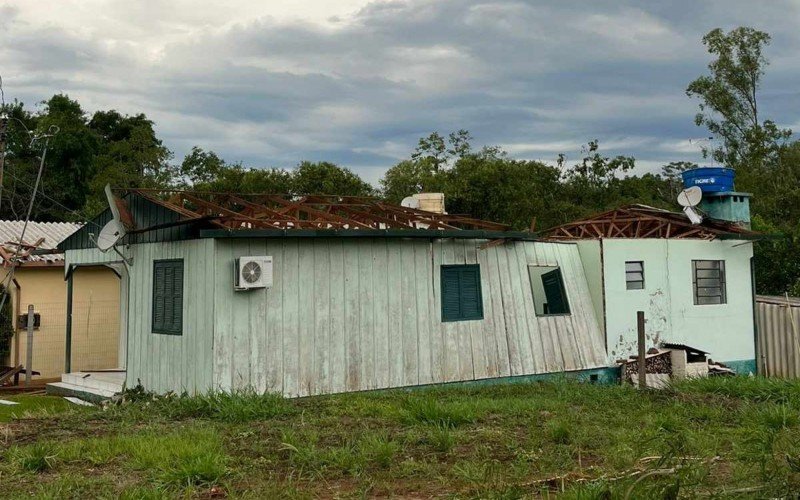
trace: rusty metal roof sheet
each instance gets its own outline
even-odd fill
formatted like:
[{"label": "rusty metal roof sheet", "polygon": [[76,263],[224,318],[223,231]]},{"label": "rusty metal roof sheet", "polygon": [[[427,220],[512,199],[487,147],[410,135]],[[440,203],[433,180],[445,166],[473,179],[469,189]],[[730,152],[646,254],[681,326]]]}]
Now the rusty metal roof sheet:
[{"label": "rusty metal roof sheet", "polygon": [[[54,249],[59,243],[83,226],[78,223],[52,222],[36,222],[30,221],[25,230],[23,245],[19,250],[17,260],[22,264],[38,262],[45,264],[63,261],[64,253],[44,253],[40,254],[34,253]],[[18,251],[18,244],[25,222],[21,220],[0,220],[0,264],[7,266],[14,254]]]}]

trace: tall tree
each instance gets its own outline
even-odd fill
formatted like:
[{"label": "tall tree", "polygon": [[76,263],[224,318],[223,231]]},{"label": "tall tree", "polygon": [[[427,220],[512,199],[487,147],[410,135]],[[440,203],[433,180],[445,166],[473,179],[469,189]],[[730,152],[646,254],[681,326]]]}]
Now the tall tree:
[{"label": "tall tree", "polygon": [[293,192],[297,194],[331,194],[347,196],[370,196],[374,194],[374,190],[371,185],[364,181],[356,174],[348,169],[329,162],[312,162],[304,161],[297,166],[292,173]]},{"label": "tall tree", "polygon": [[748,27],[740,27],[727,32],[718,28],[711,31],[703,37],[703,43],[714,59],[708,66],[710,74],[702,76],[690,83],[686,91],[688,96],[700,99],[700,111],[695,118],[695,123],[706,128],[721,140],[721,146],[707,151],[717,161],[733,168],[761,167],[767,159],[776,156],[780,142],[791,137],[791,131],[777,127],[770,119],[762,121],[759,114],[758,93],[764,70],[768,63],[762,51],[771,41],[770,34]]}]

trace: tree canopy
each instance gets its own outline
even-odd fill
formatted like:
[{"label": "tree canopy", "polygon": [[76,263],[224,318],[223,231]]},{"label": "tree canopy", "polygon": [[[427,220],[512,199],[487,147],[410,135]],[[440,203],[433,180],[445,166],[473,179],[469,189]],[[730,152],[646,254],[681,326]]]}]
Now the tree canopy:
[{"label": "tree canopy", "polygon": [[[31,137],[55,124],[61,130],[50,142],[43,181],[32,216],[38,220],[79,220],[95,214],[105,206],[102,188],[107,182],[116,187],[143,187],[228,192],[381,196],[393,204],[414,193],[443,192],[447,211],[507,223],[520,230],[543,229],[633,202],[674,209],[676,195],[682,187],[680,173],[698,164],[684,161],[667,162],[659,172],[639,173],[633,156],[604,154],[601,142],[590,139],[574,161],[563,154],[549,162],[511,158],[500,146],[476,146],[470,133],[463,128],[446,134],[435,131],[420,139],[415,149],[387,170],[377,190],[348,168],[327,161],[301,161],[293,167],[257,168],[227,161],[214,152],[196,145],[178,162],[157,135],[155,124],[143,114],[126,115],[115,110],[87,111],[68,95],[56,94],[34,112],[18,101],[8,105],[7,155],[0,208],[1,218],[12,219],[24,217],[40,160],[41,144],[31,144]],[[800,263],[795,257],[800,251],[800,142],[792,140],[791,132],[764,118],[758,103],[759,91],[768,62],[764,53],[770,42],[769,34],[744,26],[730,31],[712,30],[702,40],[712,58],[708,73],[689,83],[685,93],[700,103],[695,123],[709,131],[718,141],[704,152],[716,162],[736,168],[738,190],[752,192],[753,228],[767,232],[785,234],[785,238],[755,244],[758,291],[800,295]]]}]

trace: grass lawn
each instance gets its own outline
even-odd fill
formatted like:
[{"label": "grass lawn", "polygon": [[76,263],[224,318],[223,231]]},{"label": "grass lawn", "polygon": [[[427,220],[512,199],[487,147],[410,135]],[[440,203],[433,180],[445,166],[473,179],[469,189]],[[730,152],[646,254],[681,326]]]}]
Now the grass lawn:
[{"label": "grass lawn", "polygon": [[0,463],[0,489],[4,498],[154,498],[195,497],[278,498],[394,496],[421,498],[436,496],[464,498],[667,498],[704,496],[744,498],[788,497],[800,490],[800,382],[742,378],[695,380],[666,391],[641,393],[629,387],[588,385],[565,381],[473,388],[447,388],[353,394],[295,400],[246,394],[164,398],[140,397],[138,401],[101,410],[62,405],[58,414],[51,403],[1,426],[4,449]]},{"label": "grass lawn", "polygon": [[13,419],[25,418],[31,416],[36,416],[41,417],[50,414],[60,413],[75,405],[67,401],[60,397],[42,396],[18,395],[10,395],[8,396],[0,395],[0,400],[11,401],[20,403],[16,405],[8,405],[0,404],[0,423],[10,422]]}]

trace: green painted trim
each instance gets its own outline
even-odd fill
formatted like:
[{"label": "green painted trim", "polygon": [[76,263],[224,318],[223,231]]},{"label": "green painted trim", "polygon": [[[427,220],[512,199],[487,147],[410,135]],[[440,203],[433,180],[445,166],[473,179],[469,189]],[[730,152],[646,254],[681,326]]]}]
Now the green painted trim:
[{"label": "green painted trim", "polygon": [[531,233],[519,231],[460,230],[399,229],[344,229],[340,230],[332,229],[241,229],[237,230],[212,229],[208,230],[200,230],[200,238],[329,238],[333,237],[370,238],[424,238],[483,239],[505,239],[525,241],[542,241]]},{"label": "green painted trim", "polygon": [[751,374],[755,375],[757,372],[757,365],[755,359],[747,359],[743,360],[725,361],[722,363],[730,368],[739,375],[747,375]]},{"label": "green painted trim", "polygon": [[430,384],[406,387],[402,389],[412,390],[442,387],[481,387],[511,384],[524,384],[562,380],[570,380],[580,382],[586,382],[607,385],[619,384],[621,370],[619,366],[613,367],[604,367],[578,370],[516,376],[480,379],[476,380]]}]

